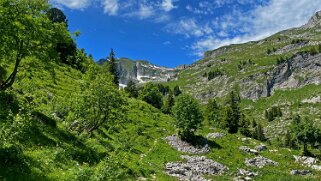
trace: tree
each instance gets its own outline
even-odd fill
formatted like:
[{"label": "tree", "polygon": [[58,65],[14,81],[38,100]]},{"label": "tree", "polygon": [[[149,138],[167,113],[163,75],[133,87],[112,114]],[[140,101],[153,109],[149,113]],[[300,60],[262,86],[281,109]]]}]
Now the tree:
[{"label": "tree", "polygon": [[220,110],[221,110],[215,99],[210,99],[207,104],[206,107],[205,116],[207,120],[210,124],[213,123],[214,123],[214,125],[220,128],[222,127],[221,122],[221,117]]},{"label": "tree", "polygon": [[239,95],[234,92],[236,91],[231,91],[226,100],[226,105],[224,117],[224,122],[225,128],[227,128],[230,134],[231,133],[236,133],[238,132],[238,128],[240,117],[240,110],[239,105],[240,99]]},{"label": "tree", "polygon": [[161,109],[163,113],[167,114],[171,114],[172,112],[172,107],[173,107],[175,103],[174,96],[172,92],[173,91],[169,91],[169,92],[165,98],[164,104],[163,105]]},{"label": "tree", "polygon": [[159,109],[162,107],[162,97],[163,97],[157,86],[150,82],[150,83],[145,84],[145,85],[139,96],[139,100],[140,99]]},{"label": "tree", "polygon": [[127,82],[127,87],[124,88],[125,92],[128,93],[129,97],[137,98],[138,96],[138,90],[134,81],[133,80],[129,80],[128,84]]},{"label": "tree", "polygon": [[124,116],[126,101],[121,93],[114,85],[112,76],[107,72],[103,71],[94,65],[87,71],[84,84],[82,85],[82,89],[81,94],[78,95],[78,100],[76,104],[78,118],[82,119],[83,127],[90,133],[98,128],[104,124],[120,119]]},{"label": "tree", "polygon": [[250,123],[249,122],[247,118],[246,120],[246,116],[243,114],[242,113],[239,123],[239,132],[243,135],[249,137],[251,137],[252,136],[249,128]]},{"label": "tree", "polygon": [[190,140],[194,134],[194,133],[198,127],[199,127],[203,120],[202,112],[201,112],[199,104],[196,99],[189,95],[185,95],[183,94],[178,97],[177,98],[176,102],[173,108],[173,115],[175,119],[176,126],[179,130],[179,134],[181,138],[186,140]]},{"label": "tree", "polygon": [[48,16],[52,23],[63,23],[67,26],[65,27],[68,27],[68,21],[66,16],[65,15],[60,9],[56,8],[50,8],[48,12],[47,13]]},{"label": "tree", "polygon": [[310,119],[306,118],[303,121],[299,115],[296,115],[293,120],[290,129],[292,134],[294,138],[298,143],[303,144],[303,155],[309,155],[308,149],[307,147],[309,143],[312,146],[319,140],[321,136],[320,129],[315,127]]},{"label": "tree", "polygon": [[256,139],[261,141],[265,141],[266,140],[263,129],[261,124],[257,124],[257,125],[254,131],[255,131]]},{"label": "tree", "polygon": [[177,84],[174,88],[174,94],[175,96],[179,96],[181,93],[182,95],[182,93],[178,85]]},{"label": "tree", "polygon": [[230,106],[226,106],[228,107],[225,107],[223,117],[223,127],[227,129],[229,133],[237,133],[238,131],[238,120],[235,119],[233,115],[234,115],[233,110]]},{"label": "tree", "polygon": [[114,81],[114,84],[118,86],[119,82],[119,77],[118,73],[117,66],[115,58],[115,54],[112,48],[109,55],[109,72],[112,73],[110,74],[114,76],[113,83]]},{"label": "tree", "polygon": [[49,6],[46,0],[0,0],[0,10],[1,14],[0,19],[0,59],[2,64],[7,64],[7,67],[14,67],[6,69],[6,72],[11,73],[7,76],[3,77],[0,83],[0,91],[4,91],[12,86],[16,78],[21,61],[32,54],[33,58],[37,58],[40,60],[48,60],[51,50],[53,50],[57,42],[57,37],[67,38],[70,35],[66,28],[60,24],[52,23],[46,14]]}]

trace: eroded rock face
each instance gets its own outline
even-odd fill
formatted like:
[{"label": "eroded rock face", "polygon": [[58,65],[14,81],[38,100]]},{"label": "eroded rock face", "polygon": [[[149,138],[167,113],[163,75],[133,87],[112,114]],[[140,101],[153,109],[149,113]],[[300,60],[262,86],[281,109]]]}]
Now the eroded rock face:
[{"label": "eroded rock face", "polygon": [[169,136],[166,138],[169,145],[170,145],[177,150],[181,152],[193,154],[201,154],[208,153],[210,150],[210,148],[204,139],[204,145],[195,146],[187,142],[182,140],[176,135],[171,135],[173,136]]},{"label": "eroded rock face", "polygon": [[311,28],[315,27],[319,26],[317,27],[321,26],[321,11],[317,12],[315,14],[304,27],[307,28]]},{"label": "eroded rock face", "polygon": [[181,158],[187,161],[185,162],[181,162],[167,163],[165,166],[165,171],[168,175],[176,177],[180,179],[181,180],[186,180],[191,181],[189,180],[198,181],[206,181],[206,179],[202,177],[204,176],[202,175],[221,175],[228,171],[228,168],[222,164],[219,163],[207,158],[204,156],[192,156],[182,155]]},{"label": "eroded rock face", "polygon": [[278,166],[278,163],[276,162],[261,156],[257,157],[251,159],[247,159],[245,160],[245,164],[248,166],[252,166],[260,168],[262,168],[269,165],[276,166]]}]

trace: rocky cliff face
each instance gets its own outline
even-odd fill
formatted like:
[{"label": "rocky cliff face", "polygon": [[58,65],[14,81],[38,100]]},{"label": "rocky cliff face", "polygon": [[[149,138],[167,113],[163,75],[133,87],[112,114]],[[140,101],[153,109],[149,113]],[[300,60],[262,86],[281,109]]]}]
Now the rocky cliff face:
[{"label": "rocky cliff face", "polygon": [[[278,90],[292,90],[301,88],[307,85],[314,84],[318,85],[321,84],[321,25],[321,11],[315,14],[306,25],[298,28],[294,28],[280,32],[272,36],[262,40],[236,45],[225,46],[205,53],[204,58],[188,67],[179,74],[177,83],[184,91],[193,95],[204,103],[209,99],[215,97],[225,97],[235,86],[239,87],[240,93],[243,98],[257,100],[263,97],[270,97]],[[219,70],[223,73],[210,79],[207,76],[209,72]]]},{"label": "rocky cliff face", "polygon": [[[185,66],[181,66],[177,68],[168,68],[154,65],[147,61],[136,61],[125,58],[121,58],[117,60],[117,64],[120,80],[119,79],[121,87],[122,86],[126,86],[129,81],[130,80],[131,80],[137,83],[158,82],[165,82],[176,79],[177,76],[180,70],[183,70]],[[99,63],[100,64],[106,60],[101,60]]]},{"label": "rocky cliff face", "polygon": [[314,16],[312,16],[308,23],[303,27],[310,28],[317,27],[321,27],[321,11],[317,12],[316,12]]}]

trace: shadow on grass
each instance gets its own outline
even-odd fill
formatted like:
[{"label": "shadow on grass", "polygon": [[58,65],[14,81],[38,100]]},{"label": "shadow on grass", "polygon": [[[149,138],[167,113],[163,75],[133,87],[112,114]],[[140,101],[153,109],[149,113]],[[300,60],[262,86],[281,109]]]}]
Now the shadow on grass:
[{"label": "shadow on grass", "polygon": [[38,181],[44,180],[48,180],[45,174],[33,171],[34,170],[30,168],[30,164],[32,167],[41,168],[40,164],[35,162],[31,159],[23,155],[21,150],[15,146],[9,146],[11,147],[0,148],[0,180],[12,181],[23,180],[27,181],[40,180]]},{"label": "shadow on grass", "polygon": [[223,148],[221,146],[214,141],[213,140],[209,140],[206,138],[200,135],[195,135],[190,138],[188,139],[182,139],[185,141],[196,147],[203,147],[207,145],[211,148],[219,149]]}]

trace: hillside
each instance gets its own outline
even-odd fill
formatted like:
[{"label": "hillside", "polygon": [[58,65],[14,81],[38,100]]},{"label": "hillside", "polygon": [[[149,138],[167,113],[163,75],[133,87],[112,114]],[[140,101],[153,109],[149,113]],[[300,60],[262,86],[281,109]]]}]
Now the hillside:
[{"label": "hillside", "polygon": [[[269,97],[279,90],[299,89],[307,85],[313,84],[318,85],[320,84],[319,74],[320,66],[319,44],[321,43],[320,33],[321,35],[319,12],[305,25],[301,27],[283,31],[265,39],[259,41],[236,45],[232,45],[220,48],[216,50],[206,52],[204,58],[193,64],[188,68],[179,73],[178,80],[171,83],[178,84],[186,91],[194,95],[199,99],[205,101],[212,97],[224,97],[234,85],[239,86],[242,97],[247,99],[256,100],[265,97]],[[208,73],[215,71],[220,72],[220,74],[209,79]]]},{"label": "hillside", "polygon": [[[104,59],[97,63],[82,49],[78,49],[73,36],[68,30],[68,21],[62,11],[56,8],[51,8],[45,0],[24,0],[14,1],[0,1],[0,24],[6,26],[0,29],[0,53],[0,180],[9,181],[54,181],[59,180],[74,181],[137,180],[141,181],[152,180],[168,181],[173,180],[189,181],[228,180],[240,181],[249,180],[321,180],[320,142],[321,138],[321,97],[320,73],[321,61],[321,47],[320,12],[313,16],[307,24],[301,27],[283,31],[261,41],[223,47],[216,50],[206,52],[203,59],[189,66],[172,69],[157,66],[145,61],[134,61],[126,58],[116,59],[112,49],[108,65]],[[120,90],[119,85],[126,85],[130,79],[141,85],[131,84]]]},{"label": "hillside", "polygon": [[[32,109],[40,111],[37,117],[28,117],[21,113],[13,117],[13,127],[8,127],[9,122],[0,124],[4,127],[1,137],[15,133],[3,141],[0,153],[0,158],[3,162],[0,166],[0,180],[116,180],[144,180],[148,179],[167,180],[176,180],[165,173],[166,168],[170,162],[176,162],[182,160],[179,155],[196,155],[179,152],[166,143],[166,137],[175,134],[172,117],[163,114],[155,108],[141,101],[134,99],[128,99],[128,117],[114,125],[107,124],[91,135],[78,133],[69,129],[72,123],[56,116],[59,111],[68,104],[67,98],[75,91],[80,89],[79,84],[82,80],[82,73],[66,65],[54,63],[34,65],[31,60],[25,62],[22,66],[27,67],[19,75],[18,80],[12,91],[19,107],[27,109],[24,100],[31,100]],[[301,178],[290,174],[291,170],[308,168],[295,162],[292,155],[300,155],[300,150],[291,151],[285,148],[278,148],[272,145],[267,145],[268,149],[259,154],[263,156],[278,162],[278,166],[268,166],[263,169],[247,166],[244,161],[255,156],[241,151],[239,146],[248,146],[253,148],[263,143],[238,135],[232,135],[222,130],[216,129],[205,123],[197,134],[205,138],[210,133],[223,133],[222,138],[212,138],[207,141],[210,151],[200,155],[216,161],[227,167],[228,171],[221,176],[205,176],[217,180],[231,180],[236,176],[239,168],[251,169],[252,172],[258,173],[254,180],[301,180]],[[314,180],[319,180],[321,176],[319,172],[313,171],[309,179]],[[5,105],[5,97],[10,94],[2,94],[1,105]],[[16,105],[12,104],[8,109],[14,111]],[[65,99],[64,104],[59,100]]]},{"label": "hillside", "polygon": [[[61,116],[61,112],[72,102],[68,102],[74,93],[79,91],[83,73],[63,64],[51,63],[46,63],[34,65],[31,60],[23,64],[24,69],[20,72],[17,82],[11,92],[1,94],[1,117],[16,111],[16,108],[36,111],[38,113],[30,117],[22,113],[13,116],[13,120],[9,119],[5,122],[1,122],[1,129],[0,170],[0,180],[95,180],[136,178],[153,173],[162,174],[162,162],[175,160],[177,156],[162,140],[163,135],[173,134],[172,117],[163,114],[155,108],[141,101],[128,98],[127,115],[123,120],[114,124],[106,124],[92,135],[84,134],[79,135],[76,131],[71,131],[72,122]],[[6,102],[11,95],[16,102],[8,105]],[[156,160],[155,165],[147,164],[152,160]],[[163,158],[159,159],[158,155],[166,152]],[[28,100],[30,107],[23,102]],[[140,156],[145,154],[148,159]]]}]

